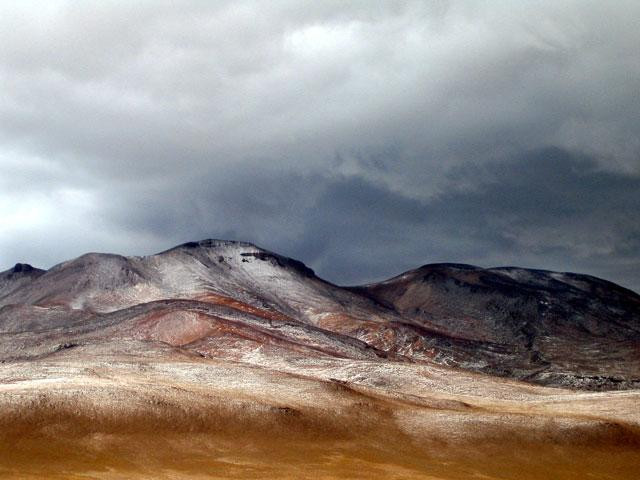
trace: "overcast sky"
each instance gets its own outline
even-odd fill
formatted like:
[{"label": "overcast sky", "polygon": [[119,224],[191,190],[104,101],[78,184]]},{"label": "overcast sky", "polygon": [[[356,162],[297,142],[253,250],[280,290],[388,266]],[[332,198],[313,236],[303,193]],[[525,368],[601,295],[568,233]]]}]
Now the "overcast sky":
[{"label": "overcast sky", "polygon": [[345,1],[60,2],[0,2],[0,271],[21,260],[44,268],[92,250],[143,256],[183,242],[211,237],[244,240],[304,261],[329,281],[350,284],[379,280],[426,263],[449,261],[489,266],[512,265],[589,273],[640,290],[640,1]]}]

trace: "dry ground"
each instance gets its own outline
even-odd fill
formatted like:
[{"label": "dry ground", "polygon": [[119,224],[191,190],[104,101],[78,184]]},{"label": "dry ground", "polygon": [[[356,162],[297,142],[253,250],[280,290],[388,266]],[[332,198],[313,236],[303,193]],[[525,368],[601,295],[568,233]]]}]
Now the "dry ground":
[{"label": "dry ground", "polygon": [[289,478],[294,479],[380,478],[399,479],[637,479],[640,468],[639,392],[581,393],[532,386],[434,367],[414,365],[330,360],[306,369],[307,375],[289,372],[286,365],[274,368],[208,359],[186,359],[153,363],[147,359],[107,360],[95,357],[78,363],[67,360],[4,364],[1,368],[0,406],[0,478],[49,479],[205,479]]}]

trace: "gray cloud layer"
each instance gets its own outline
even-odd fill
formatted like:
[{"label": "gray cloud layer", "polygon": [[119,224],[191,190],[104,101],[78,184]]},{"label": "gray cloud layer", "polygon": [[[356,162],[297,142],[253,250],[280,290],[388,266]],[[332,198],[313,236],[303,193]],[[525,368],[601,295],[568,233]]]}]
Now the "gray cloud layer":
[{"label": "gray cloud layer", "polygon": [[0,269],[20,260],[46,266],[91,250],[146,254],[188,240],[214,236],[248,240],[306,261],[331,281],[349,283],[378,279],[430,261],[461,261],[485,265],[510,264],[594,273],[640,291],[640,59],[637,2],[329,2],[153,2],[25,2],[0,8]]}]

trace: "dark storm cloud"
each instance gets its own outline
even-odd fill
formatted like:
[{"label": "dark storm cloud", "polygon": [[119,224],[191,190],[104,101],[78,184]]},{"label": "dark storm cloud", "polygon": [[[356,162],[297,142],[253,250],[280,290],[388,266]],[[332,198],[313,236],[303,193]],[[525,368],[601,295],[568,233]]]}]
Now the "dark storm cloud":
[{"label": "dark storm cloud", "polygon": [[[359,264],[378,264],[378,279],[425,262],[450,261],[478,263],[488,266],[511,264],[542,268],[587,271],[613,279],[637,289],[640,285],[636,272],[640,265],[640,175],[608,172],[601,169],[593,158],[573,155],[561,149],[542,149],[508,160],[475,167],[458,168],[451,174],[453,183],[476,184],[472,190],[451,190],[426,201],[420,202],[382,188],[364,184],[362,179],[344,179],[330,185],[313,210],[310,227],[313,236],[330,231],[341,231],[340,242],[330,246],[322,265],[330,276],[352,281],[361,280]],[[342,223],[342,216],[329,213],[347,211],[351,223]],[[342,241],[345,237],[351,240],[347,252]]]},{"label": "dark storm cloud", "polygon": [[604,171],[592,157],[572,154],[562,149],[549,148],[534,151],[503,161],[458,168],[450,172],[451,184],[474,184],[472,189],[452,189],[427,199],[417,199],[357,175],[322,176],[318,175],[274,174],[266,169],[229,172],[223,177],[203,177],[189,183],[189,188],[172,186],[161,193],[124,190],[106,215],[109,222],[137,237],[151,235],[169,239],[168,244],[218,234],[222,237],[249,240],[267,248],[307,261],[323,276],[340,283],[352,283],[383,278],[429,262],[451,261],[473,263],[487,266],[512,265],[591,272],[639,290],[637,272],[640,262],[640,174]]},{"label": "dark storm cloud", "polygon": [[640,14],[638,2],[459,2],[455,1],[311,2],[153,2],[24,2],[0,5],[0,269],[20,259],[46,266],[92,249],[142,255],[183,241],[212,236],[249,240],[308,262],[331,280],[349,283],[378,278],[430,261],[465,261],[487,265],[511,263],[596,273],[638,288],[638,175],[640,171],[640,37],[635,20]]}]

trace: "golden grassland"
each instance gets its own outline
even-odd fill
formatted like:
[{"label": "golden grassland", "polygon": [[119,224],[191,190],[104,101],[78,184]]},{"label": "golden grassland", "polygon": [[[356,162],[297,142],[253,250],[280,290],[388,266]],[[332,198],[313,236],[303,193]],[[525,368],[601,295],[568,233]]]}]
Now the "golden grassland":
[{"label": "golden grassland", "polygon": [[247,372],[244,386],[231,388],[204,388],[178,381],[159,385],[140,375],[36,384],[26,381],[5,385],[0,396],[0,478],[41,479],[372,479],[461,479],[530,480],[637,479],[640,468],[640,433],[634,415],[640,396],[636,394],[587,394],[565,401],[561,395],[536,402],[520,402],[478,397],[477,403],[466,397],[443,399],[425,392],[421,399],[400,400],[382,391],[360,391],[347,385],[315,381],[273,373],[251,377]]}]

